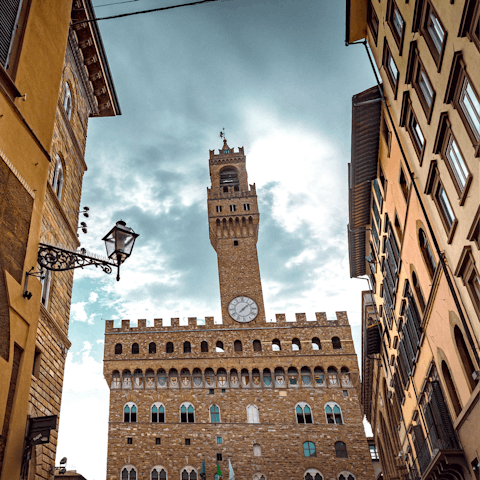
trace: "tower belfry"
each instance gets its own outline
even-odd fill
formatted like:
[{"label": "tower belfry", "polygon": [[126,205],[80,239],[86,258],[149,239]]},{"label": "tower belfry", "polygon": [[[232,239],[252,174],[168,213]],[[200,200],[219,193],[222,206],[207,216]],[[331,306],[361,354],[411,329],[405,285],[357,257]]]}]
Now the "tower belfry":
[{"label": "tower belfry", "polygon": [[211,186],[208,190],[208,208],[210,241],[217,254],[218,261],[222,317],[224,324],[234,323],[243,324],[265,322],[265,315],[261,282],[256,245],[258,239],[259,217],[255,184],[248,185],[246,157],[242,146],[236,152],[228,146],[227,141],[223,133],[223,146],[217,155],[211,149],[209,162]]}]

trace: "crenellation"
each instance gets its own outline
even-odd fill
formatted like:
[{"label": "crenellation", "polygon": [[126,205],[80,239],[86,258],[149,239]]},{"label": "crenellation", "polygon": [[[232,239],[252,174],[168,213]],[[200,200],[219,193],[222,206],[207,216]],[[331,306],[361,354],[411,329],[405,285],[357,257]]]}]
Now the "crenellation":
[{"label": "crenellation", "polygon": [[170,327],[173,328],[178,329],[180,326],[180,319],[178,318],[171,318]]},{"label": "crenellation", "polygon": [[303,323],[307,322],[307,318],[305,313],[296,313],[295,316],[295,321],[298,323]]},{"label": "crenellation", "polygon": [[197,326],[197,317],[188,317],[188,327],[191,328],[196,328]]},{"label": "crenellation", "polygon": [[112,320],[106,320],[105,326],[105,330],[106,332],[110,332],[114,330],[114,321]]},{"label": "crenellation", "polygon": [[281,323],[285,323],[286,322],[286,318],[285,314],[275,314],[276,322],[277,324]]},{"label": "crenellation", "polygon": [[130,328],[130,320],[128,319],[122,319],[121,324],[121,330],[124,331],[129,330]]},{"label": "crenellation", "polygon": [[139,319],[138,322],[138,327],[139,331],[141,329],[145,329],[146,327],[146,321],[147,323],[146,319]]},{"label": "crenellation", "polygon": [[159,319],[160,318],[155,318],[154,321],[154,327],[155,329],[159,329],[162,328],[162,324],[163,322],[161,318]]}]

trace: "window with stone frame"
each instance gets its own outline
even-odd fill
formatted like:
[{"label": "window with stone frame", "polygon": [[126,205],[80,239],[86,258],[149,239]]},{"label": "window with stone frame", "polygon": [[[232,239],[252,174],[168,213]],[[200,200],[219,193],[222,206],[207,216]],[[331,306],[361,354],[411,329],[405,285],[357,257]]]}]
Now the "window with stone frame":
[{"label": "window with stone frame", "polygon": [[312,340],[312,350],[321,350],[321,343],[319,338],[318,337],[314,337]]},{"label": "window with stone frame", "polygon": [[[444,100],[446,104],[453,104],[460,117],[465,128],[470,138],[474,151],[476,157],[480,157],[480,97],[470,77],[467,72],[467,67],[463,58],[462,51],[458,51],[454,54]],[[468,155],[470,152],[464,152]]]},{"label": "window with stone frame", "polygon": [[303,445],[304,457],[317,457],[315,443],[310,441],[306,441],[308,442],[304,442]]},{"label": "window with stone frame", "polygon": [[410,49],[407,67],[406,80],[406,84],[412,84],[416,92],[429,125],[432,113],[436,94],[420,56],[416,40],[410,44]]},{"label": "window with stone frame", "polygon": [[261,341],[257,339],[253,341],[253,349],[255,352],[259,352],[263,350],[262,349]]},{"label": "window with stone frame", "polygon": [[210,408],[210,419],[211,423],[220,423],[220,410],[218,406],[219,405],[213,404]]},{"label": "window with stone frame", "polygon": [[281,344],[279,340],[278,339],[274,339],[273,341],[272,339],[272,351],[281,351]]},{"label": "window with stone frame", "polygon": [[116,344],[115,347],[115,353],[116,355],[121,354],[122,354],[122,344]]},{"label": "window with stone frame", "polygon": [[242,346],[242,342],[239,340],[235,340],[234,345],[234,351],[237,352],[242,352],[243,348]]},{"label": "window with stone frame", "polygon": [[313,423],[312,412],[310,406],[304,402],[300,402],[299,404],[298,402],[295,408],[296,418],[298,424],[311,424]]},{"label": "window with stone frame", "polygon": [[345,443],[341,441],[336,441],[335,444],[336,457],[339,458],[348,458],[348,455],[346,445]]},{"label": "window with stone frame", "polygon": [[63,191],[64,179],[64,172],[62,160],[58,154],[55,155],[55,160],[53,176],[51,184],[54,191],[59,201],[61,200]]},{"label": "window with stone frame", "polygon": [[399,73],[398,68],[395,61],[386,39],[384,41],[384,45],[382,61],[382,65],[384,68],[395,98],[396,100],[398,90],[399,78]]},{"label": "window with stone frame", "polygon": [[480,277],[471,246],[465,246],[463,250],[454,275],[461,278],[463,284],[466,288],[468,292],[474,308],[479,318],[480,318]]},{"label": "window with stone frame", "polygon": [[139,354],[139,347],[138,343],[133,343],[131,349],[132,354]]},{"label": "window with stone frame", "polygon": [[121,470],[121,480],[137,480],[137,473],[135,467],[134,467],[130,465],[125,465]]},{"label": "window with stone frame", "polygon": [[187,466],[182,469],[181,476],[181,480],[197,480],[198,478],[196,470],[192,467]]},{"label": "window with stone frame", "polygon": [[439,173],[437,162],[433,160],[431,163],[426,185],[425,193],[429,194],[433,200],[438,211],[446,232],[447,237],[447,241],[449,244],[452,242],[458,221],[456,218],[453,207],[450,201]]},{"label": "window with stone frame", "polygon": [[71,90],[69,83],[66,81],[64,84],[64,90],[63,107],[68,120],[72,119],[71,118],[73,107],[72,97]]},{"label": "window with stone frame", "polygon": [[167,472],[165,468],[161,466],[155,466],[151,471],[150,476],[150,480],[167,480]]},{"label": "window with stone frame", "polygon": [[202,341],[201,344],[201,352],[205,353],[208,352],[208,343],[206,341]]},{"label": "window with stone frame", "polygon": [[476,45],[477,49],[480,49],[480,2],[477,0],[466,0],[464,6],[458,37],[466,37]]},{"label": "window with stone frame", "polygon": [[425,265],[429,274],[429,275],[432,280],[436,270],[437,264],[431,248],[430,243],[428,239],[424,230],[420,228],[418,233],[419,245]]},{"label": "window with stone frame", "polygon": [[324,480],[324,478],[320,472],[318,470],[314,469],[310,469],[306,471],[304,475],[304,480]]},{"label": "window with stone frame", "polygon": [[189,341],[185,341],[183,345],[184,353],[191,353],[191,343]]},{"label": "window with stone frame", "polygon": [[299,339],[298,338],[294,338],[293,340],[292,338],[292,351],[300,351],[301,349],[301,343]]},{"label": "window with stone frame", "polygon": [[403,96],[400,119],[400,126],[406,128],[416,153],[418,157],[420,166],[422,165],[426,144],[425,138],[412,106],[409,91],[405,91]]},{"label": "window with stone frame", "polygon": [[187,402],[185,402],[181,405],[180,410],[180,417],[181,423],[194,423],[195,421],[194,408],[192,404]]},{"label": "window with stone frame", "polygon": [[149,354],[155,354],[156,352],[156,344],[153,342],[152,341],[149,345]]},{"label": "window with stone frame", "polygon": [[423,2],[417,1],[416,9],[420,8],[421,12],[415,12],[415,16],[418,18],[419,24],[419,30],[423,37],[433,58],[439,72],[441,68],[442,62],[447,40],[447,33],[435,9],[434,9],[432,0],[424,0]]},{"label": "window with stone frame", "polygon": [[172,342],[167,342],[166,347],[166,353],[173,353],[174,351],[174,346]]},{"label": "window with stone frame", "polygon": [[448,112],[444,112],[440,115],[440,119],[433,151],[441,156],[446,165],[453,183],[457,191],[459,198],[459,204],[462,205],[465,203],[472,179],[471,174],[461,149],[453,133],[451,123],[449,117]]},{"label": "window with stone frame", "polygon": [[400,167],[399,178],[399,183],[404,197],[407,202],[408,199],[409,191],[409,187],[406,178],[403,167]]},{"label": "window with stone frame", "polygon": [[399,53],[400,57],[402,54],[403,44],[405,32],[405,22],[397,5],[395,0],[388,0],[387,9],[387,22],[391,30],[393,37],[398,48]]},{"label": "window with stone frame", "polygon": [[259,420],[259,411],[257,406],[253,405],[249,405],[248,407],[247,405],[247,423],[260,423]]},{"label": "window with stone frame", "polygon": [[351,473],[347,472],[343,472],[345,473],[341,473],[338,477],[338,480],[356,480],[354,476]]},{"label": "window with stone frame", "polygon": [[165,408],[163,404],[159,402],[156,402],[152,405],[151,410],[151,422],[154,423],[165,423]]},{"label": "window with stone frame", "polygon": [[332,345],[333,349],[340,349],[342,348],[340,338],[335,336],[335,337],[332,338]]},{"label": "window with stone frame", "polygon": [[367,22],[373,37],[375,45],[377,45],[378,39],[379,25],[379,21],[378,16],[374,7],[371,0],[368,0],[367,9]]},{"label": "window with stone frame", "polygon": [[328,402],[325,406],[325,411],[326,419],[328,424],[342,424],[344,423],[340,406],[337,403],[333,402]]},{"label": "window with stone frame", "polygon": [[253,450],[254,456],[261,456],[261,448],[260,444],[254,444],[253,446]]},{"label": "window with stone frame", "polygon": [[123,421],[126,423],[133,423],[137,422],[137,407],[134,402],[129,402],[127,403],[126,403],[123,409]]}]

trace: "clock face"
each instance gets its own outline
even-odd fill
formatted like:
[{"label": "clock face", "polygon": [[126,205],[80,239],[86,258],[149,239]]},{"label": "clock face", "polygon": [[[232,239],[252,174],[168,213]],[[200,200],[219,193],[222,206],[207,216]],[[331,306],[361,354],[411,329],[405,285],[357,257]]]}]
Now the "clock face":
[{"label": "clock face", "polygon": [[247,323],[255,319],[258,313],[258,307],[255,301],[248,297],[244,296],[240,296],[233,299],[230,303],[228,308],[230,316],[235,320],[242,323]]}]

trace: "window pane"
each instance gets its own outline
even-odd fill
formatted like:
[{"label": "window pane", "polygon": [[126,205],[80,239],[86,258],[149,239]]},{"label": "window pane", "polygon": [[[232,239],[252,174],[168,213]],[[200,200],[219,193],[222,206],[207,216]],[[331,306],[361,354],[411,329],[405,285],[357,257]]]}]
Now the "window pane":
[{"label": "window pane", "polygon": [[464,160],[460,152],[457,144],[452,135],[447,148],[446,155],[448,160],[456,181],[461,190],[465,187],[468,176],[468,171]]},{"label": "window pane", "polygon": [[419,84],[424,98],[428,106],[430,107],[432,102],[433,96],[433,90],[427,77],[426,74],[423,69],[420,70],[419,79]]},{"label": "window pane", "polygon": [[451,227],[455,218],[453,211],[443,186],[439,185],[437,196],[439,202],[444,214],[445,219],[449,227]]},{"label": "window pane", "polygon": [[182,405],[181,408],[181,413],[186,413],[186,409],[185,405]]},{"label": "window pane", "polygon": [[395,5],[393,13],[393,23],[396,30],[399,36],[401,37],[403,30],[404,21],[397,7]]},{"label": "window pane", "polygon": [[477,139],[480,138],[480,103],[473,90],[467,78],[465,78],[464,84],[460,98],[460,105],[463,111],[466,116],[469,123],[474,132],[474,134]]},{"label": "window pane", "polygon": [[438,19],[432,11],[430,11],[427,23],[427,29],[430,35],[435,47],[440,54],[442,47],[444,39],[445,33]]},{"label": "window pane", "polygon": [[334,407],[334,410],[333,410],[335,414],[340,414],[340,410],[338,406],[336,404]]},{"label": "window pane", "polygon": [[305,414],[311,414],[311,409],[307,406],[305,406],[304,409]]},{"label": "window pane", "polygon": [[411,115],[410,122],[410,126],[412,133],[413,136],[420,150],[423,148],[424,141],[424,137],[421,130],[419,125],[414,115],[412,113]]},{"label": "window pane", "polygon": [[398,74],[398,70],[392,56],[389,51],[388,53],[387,51],[387,66],[391,76],[394,82],[396,83]]}]

